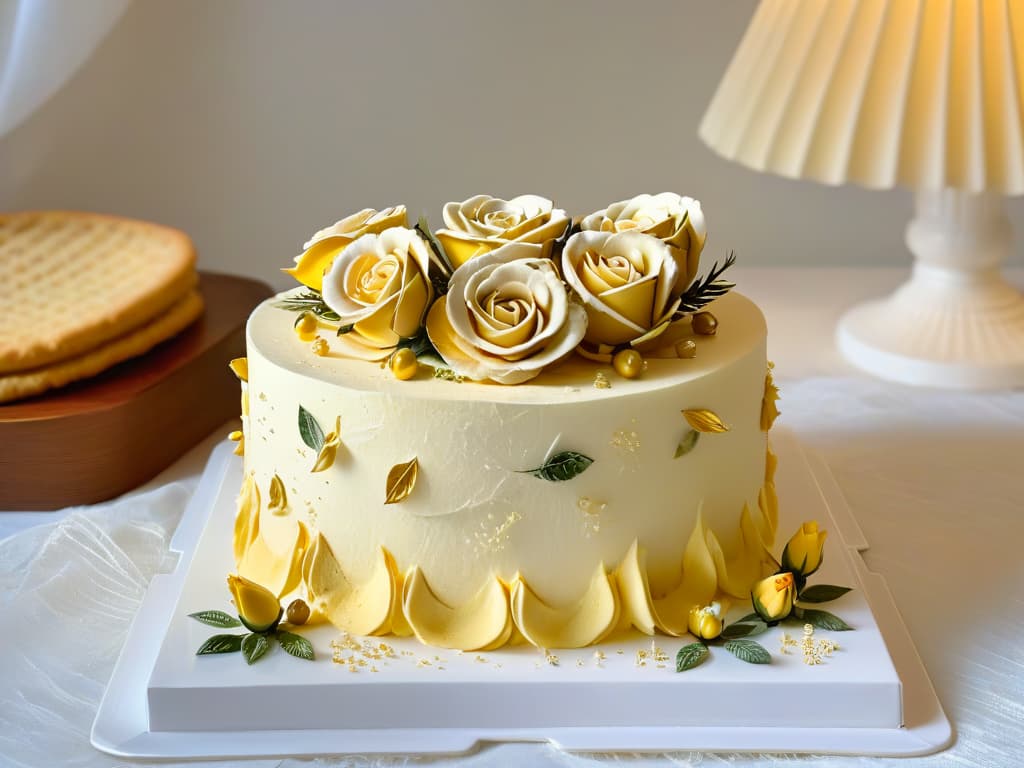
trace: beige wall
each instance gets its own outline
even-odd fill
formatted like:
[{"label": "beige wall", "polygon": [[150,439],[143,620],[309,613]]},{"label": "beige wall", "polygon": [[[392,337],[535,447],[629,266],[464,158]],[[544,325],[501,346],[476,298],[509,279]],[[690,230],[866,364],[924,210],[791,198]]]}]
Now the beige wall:
[{"label": "beige wall", "polygon": [[[735,248],[744,264],[910,264],[901,236],[912,207],[909,193],[835,189],[759,175],[717,158],[696,139],[697,124],[756,4],[755,0],[602,1],[276,2],[272,0],[137,0],[88,64],[41,110],[0,142],[0,208],[65,207],[115,212],[179,225],[195,238],[204,268],[258,275],[283,287],[289,283],[275,271],[293,257],[308,234],[352,210],[401,202],[439,222],[442,203],[481,192],[503,196],[534,192],[551,197],[575,215],[636,193],[671,190],[701,198],[709,220],[711,257]],[[1024,205],[1017,199],[1009,204],[1012,218],[1024,222]]]}]

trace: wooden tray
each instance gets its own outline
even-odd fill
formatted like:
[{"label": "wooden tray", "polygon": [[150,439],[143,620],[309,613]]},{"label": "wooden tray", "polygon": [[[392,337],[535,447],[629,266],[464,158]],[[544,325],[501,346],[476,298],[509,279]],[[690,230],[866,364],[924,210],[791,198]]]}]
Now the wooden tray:
[{"label": "wooden tray", "polygon": [[0,510],[49,510],[106,500],[145,483],[219,426],[240,414],[239,382],[226,366],[232,358],[244,355],[244,330],[247,317],[257,304],[272,293],[268,284],[240,277],[210,273],[200,273],[200,289],[206,305],[203,316],[182,333],[137,358],[123,362],[96,377],[26,400],[0,406]]}]

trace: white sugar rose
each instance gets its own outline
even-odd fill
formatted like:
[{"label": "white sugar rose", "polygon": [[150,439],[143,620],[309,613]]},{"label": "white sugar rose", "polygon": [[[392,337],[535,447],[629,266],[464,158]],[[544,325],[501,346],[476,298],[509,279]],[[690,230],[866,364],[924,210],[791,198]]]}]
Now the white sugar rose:
[{"label": "white sugar rose", "polygon": [[351,325],[353,330],[337,337],[330,345],[344,355],[370,360],[382,360],[394,350],[400,339],[415,336],[422,326],[425,314],[433,298],[433,288],[429,278],[430,248],[415,230],[395,226],[378,234],[366,234],[353,241],[340,252],[323,278],[323,300],[338,315],[342,326]]},{"label": "white sugar rose", "polygon": [[667,328],[679,304],[679,298],[672,293],[677,280],[678,266],[667,244],[654,236],[632,232],[617,233],[582,231],[569,238],[562,255],[563,274],[570,287],[583,301],[589,319],[585,340],[594,347],[612,347],[652,339]]},{"label": "white sugar rose", "polygon": [[535,250],[524,244],[515,243],[475,258],[455,270],[450,281],[448,294],[433,305],[427,319],[427,332],[438,352],[456,374],[475,380],[489,380],[503,384],[518,384],[534,378],[545,368],[568,356],[583,338],[587,324],[587,314],[583,307],[571,300],[551,259],[533,257]]},{"label": "white sugar rose", "polygon": [[395,206],[378,211],[370,207],[344,218],[334,224],[315,233],[303,246],[304,252],[295,258],[295,267],[282,270],[300,282],[317,291],[322,289],[323,276],[330,267],[337,256],[345,247],[364,234],[379,233],[393,227],[405,227],[407,223],[405,206]]},{"label": "white sugar rose", "polygon": [[523,195],[507,201],[486,195],[478,195],[460,203],[447,203],[443,209],[444,229],[437,230],[435,234],[455,267],[459,267],[471,259],[513,242],[532,245],[531,257],[550,257],[553,242],[564,234],[570,225],[569,218],[564,210],[554,208],[552,201],[535,195]]},{"label": "white sugar rose", "polygon": [[706,240],[706,229],[704,217],[699,201],[672,193],[663,193],[655,195],[642,194],[627,200],[615,203],[582,219],[580,226],[584,230],[614,233],[631,231],[651,235],[664,241],[670,248],[679,268],[677,284],[673,288],[674,293],[682,293],[696,277],[700,255]]}]

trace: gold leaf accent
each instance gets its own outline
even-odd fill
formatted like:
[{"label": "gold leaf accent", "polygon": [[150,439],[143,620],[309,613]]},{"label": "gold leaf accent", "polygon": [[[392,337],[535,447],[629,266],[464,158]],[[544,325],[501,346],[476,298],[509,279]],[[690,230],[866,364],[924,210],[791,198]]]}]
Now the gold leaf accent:
[{"label": "gold leaf accent", "polygon": [[240,430],[236,430],[229,433],[228,438],[231,441],[236,443],[236,446],[234,450],[234,454],[240,456],[244,456],[244,432]]},{"label": "gold leaf accent", "polygon": [[241,357],[230,360],[229,367],[239,380],[243,382],[248,382],[248,370],[247,357]]},{"label": "gold leaf accent", "polygon": [[337,416],[334,430],[326,435],[324,442],[319,451],[315,462],[311,472],[315,473],[323,471],[332,466],[336,458],[337,451],[340,445],[340,438],[341,434],[340,423],[340,416]]},{"label": "gold leaf accent", "polygon": [[287,514],[288,508],[287,496],[284,485],[279,476],[275,474],[271,480],[269,492],[269,496],[268,511],[275,515],[282,515]]},{"label": "gold leaf accent", "polygon": [[776,405],[779,395],[778,387],[774,384],[772,371],[774,364],[769,362],[766,376],[764,396],[763,397],[760,421],[761,430],[766,432],[770,430],[775,420],[779,415],[779,411]]},{"label": "gold leaf accent", "polygon": [[725,425],[719,416],[711,410],[705,409],[686,409],[681,412],[691,428],[701,433],[723,433],[729,431],[729,427]]},{"label": "gold leaf accent", "polygon": [[385,504],[397,503],[408,497],[414,489],[418,475],[418,458],[414,457],[411,461],[397,464],[389,471],[386,484],[386,497]]}]

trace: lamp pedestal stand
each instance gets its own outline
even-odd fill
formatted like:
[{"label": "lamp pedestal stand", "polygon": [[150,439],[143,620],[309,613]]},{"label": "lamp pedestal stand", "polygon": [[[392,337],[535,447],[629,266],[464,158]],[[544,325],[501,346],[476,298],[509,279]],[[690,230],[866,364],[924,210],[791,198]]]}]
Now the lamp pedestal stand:
[{"label": "lamp pedestal stand", "polygon": [[906,230],[906,243],[916,258],[910,280],[889,297],[853,308],[841,318],[836,338],[843,355],[855,365],[876,376],[910,384],[959,389],[992,389],[1024,386],[1024,296],[1004,280],[999,269],[1011,248],[1012,234],[1001,196],[946,189],[916,193],[916,215]]}]

